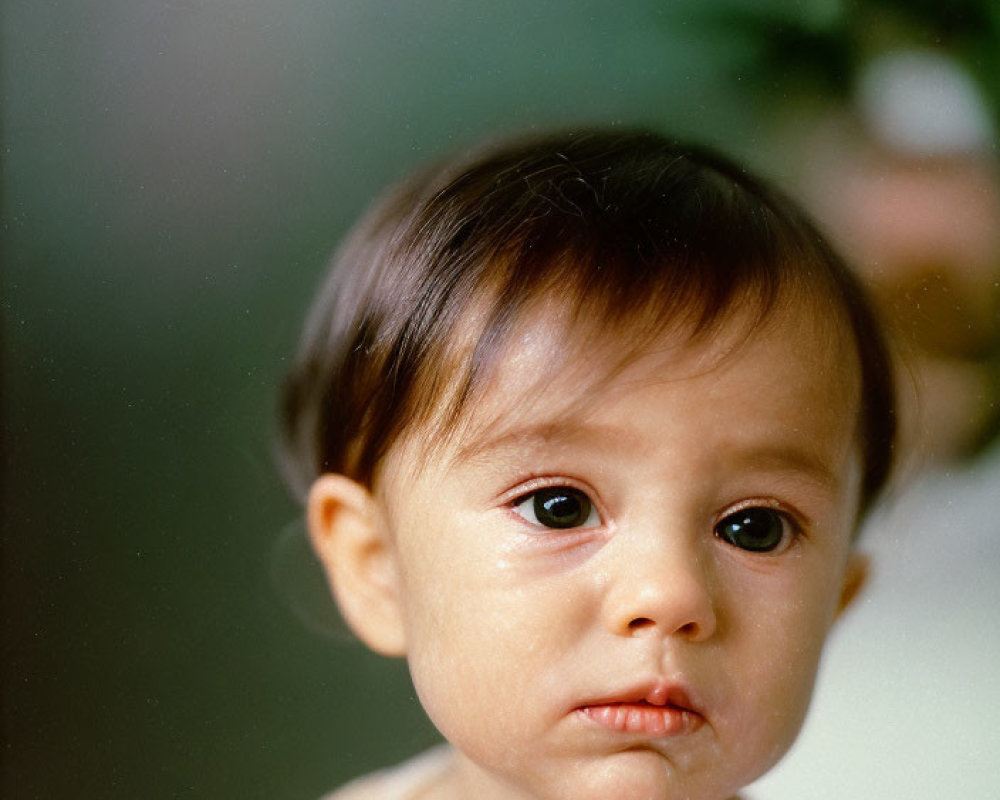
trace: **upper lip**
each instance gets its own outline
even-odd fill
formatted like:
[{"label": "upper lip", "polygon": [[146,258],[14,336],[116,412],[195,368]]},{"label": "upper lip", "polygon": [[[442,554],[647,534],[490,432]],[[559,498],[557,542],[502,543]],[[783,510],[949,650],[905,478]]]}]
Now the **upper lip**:
[{"label": "upper lip", "polygon": [[702,711],[697,701],[682,682],[658,679],[640,683],[624,689],[600,696],[581,705],[582,708],[606,705],[644,703],[659,707],[671,707],[701,715]]}]

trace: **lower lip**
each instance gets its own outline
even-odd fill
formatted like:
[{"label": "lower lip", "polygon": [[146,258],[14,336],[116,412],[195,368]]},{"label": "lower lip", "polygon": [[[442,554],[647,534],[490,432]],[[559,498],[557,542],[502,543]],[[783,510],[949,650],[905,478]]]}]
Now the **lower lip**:
[{"label": "lower lip", "polygon": [[617,703],[583,707],[578,712],[602,727],[615,732],[661,736],[674,736],[692,733],[703,724],[703,718],[694,711],[673,706],[657,706],[646,703]]}]

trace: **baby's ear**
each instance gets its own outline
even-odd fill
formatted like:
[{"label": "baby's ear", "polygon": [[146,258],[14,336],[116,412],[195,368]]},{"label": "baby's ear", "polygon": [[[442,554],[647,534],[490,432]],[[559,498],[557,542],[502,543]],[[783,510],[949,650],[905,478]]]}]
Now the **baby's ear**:
[{"label": "baby's ear", "polygon": [[853,551],[849,555],[837,609],[836,616],[840,617],[859,595],[868,581],[870,570],[870,560],[868,556],[858,551]]},{"label": "baby's ear", "polygon": [[400,605],[398,571],[395,549],[384,519],[371,492],[360,484],[341,475],[324,474],[313,483],[308,497],[307,520],[312,546],[324,568],[334,596],[345,620],[358,637],[375,651],[390,656],[405,655],[405,638]]}]

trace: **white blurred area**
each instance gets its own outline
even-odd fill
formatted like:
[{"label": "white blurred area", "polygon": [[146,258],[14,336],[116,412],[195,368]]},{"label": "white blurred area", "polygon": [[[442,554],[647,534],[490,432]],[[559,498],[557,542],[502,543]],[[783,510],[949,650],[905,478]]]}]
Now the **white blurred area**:
[{"label": "white blurred area", "polygon": [[803,182],[814,210],[864,272],[895,332],[904,361],[902,475],[896,494],[869,523],[859,546],[871,555],[872,575],[865,592],[839,622],[829,642],[811,712],[800,739],[784,762],[749,791],[758,800],[884,799],[1000,798],[1000,448],[996,440],[972,458],[963,455],[997,409],[997,385],[990,379],[989,358],[996,358],[1000,319],[1000,185],[988,117],[972,83],[956,64],[936,52],[900,51],[874,60],[860,82],[855,123],[826,122],[809,135]]}]

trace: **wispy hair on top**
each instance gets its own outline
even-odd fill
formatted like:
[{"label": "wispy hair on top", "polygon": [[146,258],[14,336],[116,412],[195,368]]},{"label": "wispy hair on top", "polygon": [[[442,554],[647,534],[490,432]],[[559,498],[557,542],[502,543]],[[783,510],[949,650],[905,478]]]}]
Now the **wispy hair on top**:
[{"label": "wispy hair on top", "polygon": [[799,207],[778,190],[717,153],[645,131],[611,129],[549,134],[505,141],[441,162],[390,190],[359,223],[338,252],[309,317],[296,362],[286,381],[282,405],[284,459],[291,484],[301,493],[322,472],[339,472],[371,486],[382,458],[409,428],[436,420],[442,434],[455,425],[487,383],[525,312],[543,301],[559,305],[582,335],[617,336],[635,353],[667,330],[685,329],[691,337],[703,335],[738,317],[752,327],[767,319],[777,305],[809,299],[818,313],[851,330],[860,365],[861,405],[858,434],[862,459],[862,510],[868,507],[883,487],[891,467],[895,427],[893,378],[889,353],[880,326],[857,280]]}]

